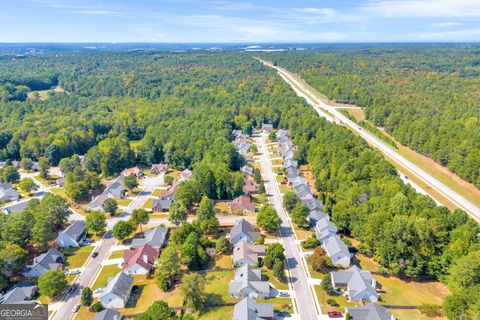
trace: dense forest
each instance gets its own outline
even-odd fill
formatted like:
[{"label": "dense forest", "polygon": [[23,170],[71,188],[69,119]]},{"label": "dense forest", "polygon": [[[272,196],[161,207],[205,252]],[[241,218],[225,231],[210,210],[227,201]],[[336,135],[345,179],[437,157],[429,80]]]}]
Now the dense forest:
[{"label": "dense forest", "polygon": [[[265,122],[290,130],[298,147],[297,158],[301,163],[309,163],[316,179],[316,185],[335,223],[341,231],[361,241],[361,251],[377,260],[386,272],[402,276],[437,278],[448,284],[454,294],[445,302],[445,312],[452,319],[467,313],[473,316],[479,313],[480,272],[480,253],[479,227],[462,212],[436,206],[433,201],[403,184],[393,167],[378,153],[348,130],[322,120],[273,72],[244,53],[190,53],[174,54],[155,52],[95,53],[33,56],[22,60],[0,60],[0,86],[5,93],[0,104],[0,156],[4,159],[47,158],[51,165],[61,163],[71,167],[70,180],[84,179],[86,184],[92,184],[91,172],[112,175],[135,163],[149,164],[163,160],[175,168],[194,168],[193,182],[182,187],[198,189],[194,201],[205,195],[212,199],[234,196],[240,188],[240,179],[235,171],[244,163],[230,142],[232,129],[240,128],[247,132]],[[45,100],[25,98],[27,91],[58,85],[67,92],[52,93]],[[302,61],[311,54],[299,53],[299,58],[289,55],[282,58],[293,64],[294,58]],[[86,155],[81,168],[75,154]],[[0,229],[8,222],[0,220]],[[5,248],[7,242],[1,242],[0,248]]]},{"label": "dense forest", "polygon": [[348,48],[298,52],[269,54],[264,56],[289,70],[298,73],[308,82],[329,98],[366,107],[366,117],[376,125],[383,127],[399,141],[417,151],[430,157],[480,188],[480,48],[475,45],[457,45],[367,46],[361,45]]}]

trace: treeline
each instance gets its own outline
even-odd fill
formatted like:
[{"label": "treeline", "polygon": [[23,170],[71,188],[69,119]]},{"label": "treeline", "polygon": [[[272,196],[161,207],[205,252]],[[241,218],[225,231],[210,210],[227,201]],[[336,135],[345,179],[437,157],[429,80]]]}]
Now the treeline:
[{"label": "treeline", "polygon": [[298,72],[308,82],[328,97],[366,107],[366,117],[378,126],[383,127],[401,143],[408,146],[421,153],[427,155],[480,188],[480,94],[478,90],[480,79],[479,57],[480,49],[477,45],[418,45],[386,46],[366,46],[327,50],[269,54],[264,57],[294,72]]}]

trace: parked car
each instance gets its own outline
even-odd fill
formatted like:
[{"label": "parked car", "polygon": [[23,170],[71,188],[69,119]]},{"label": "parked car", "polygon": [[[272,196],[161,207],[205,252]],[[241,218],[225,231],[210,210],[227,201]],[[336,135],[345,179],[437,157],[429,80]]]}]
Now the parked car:
[{"label": "parked car", "polygon": [[284,312],[278,312],[277,315],[278,316],[285,318],[286,317],[290,317],[290,314],[288,312],[282,311]]},{"label": "parked car", "polygon": [[286,181],[281,181],[280,183],[283,185],[287,185],[289,183]]},{"label": "parked car", "polygon": [[94,294],[102,293],[103,292],[105,288],[101,287],[102,288],[98,288],[93,291]]},{"label": "parked car", "polygon": [[92,257],[92,258],[96,258],[98,256],[98,252],[93,252]]},{"label": "parked car", "polygon": [[341,312],[337,311],[330,311],[332,312],[328,312],[329,319],[330,318],[343,318],[343,314]]},{"label": "parked car", "polygon": [[80,308],[80,304],[77,304],[73,307],[72,312],[74,313],[78,312],[79,308]]},{"label": "parked car", "polygon": [[277,175],[282,176],[283,174],[283,172],[279,171],[278,170]]},{"label": "parked car", "polygon": [[71,270],[70,273],[71,275],[80,274],[81,272],[81,270],[79,269],[74,269],[76,270]]},{"label": "parked car", "polygon": [[290,293],[286,291],[280,291],[279,294],[280,297],[289,297],[290,295]]}]

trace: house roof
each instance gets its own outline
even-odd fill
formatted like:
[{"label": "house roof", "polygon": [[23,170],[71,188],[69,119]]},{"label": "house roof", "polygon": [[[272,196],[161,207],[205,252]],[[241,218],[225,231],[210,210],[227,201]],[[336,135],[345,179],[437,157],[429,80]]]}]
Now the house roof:
[{"label": "house roof", "polygon": [[10,184],[6,183],[2,183],[1,185],[0,183],[0,199],[9,198],[7,199],[15,198],[19,199],[19,194]]},{"label": "house roof", "polygon": [[328,256],[330,257],[335,255],[336,254],[340,254],[347,257],[350,257],[350,254],[348,248],[342,240],[335,236],[324,241],[324,248],[326,251]]},{"label": "house roof", "polygon": [[32,199],[29,199],[31,200],[20,202],[19,203],[6,207],[5,207],[2,209],[8,212],[8,214],[19,212],[23,212],[28,206]]},{"label": "house roof", "polygon": [[310,188],[309,186],[304,184],[300,184],[295,187],[295,190],[298,196],[301,197],[305,197],[312,193]]},{"label": "house roof", "polygon": [[66,228],[62,233],[71,237],[76,240],[85,232],[85,228],[86,224],[85,220],[76,220]]},{"label": "house roof", "polygon": [[230,207],[232,210],[236,210],[242,207],[242,206],[246,208],[251,211],[254,211],[256,207],[254,203],[252,202],[251,202],[250,198],[243,195],[241,195],[233,200],[230,205]]},{"label": "house roof", "polygon": [[286,168],[284,169],[291,167],[297,168],[298,166],[298,161],[294,160],[288,160],[283,164],[283,168]]},{"label": "house roof", "polygon": [[125,176],[132,175],[137,175],[141,173],[143,171],[137,166],[129,168],[128,168],[124,170],[124,174]]},{"label": "house roof", "polygon": [[[136,249],[131,249],[124,252],[124,262],[123,268],[124,270],[129,268],[136,264],[140,265],[142,267],[147,270],[150,270],[153,266],[155,262],[159,255],[159,251],[153,248],[149,245],[146,244]],[[145,260],[146,257],[146,262]]]},{"label": "house roof", "polygon": [[115,198],[121,198],[125,190],[125,186],[123,184],[123,179],[119,179],[107,187],[107,189],[105,189],[104,194],[110,195]]},{"label": "house roof", "polygon": [[144,238],[136,238],[132,240],[131,247],[134,248],[138,248],[146,244],[154,248],[158,248],[162,247],[165,242],[168,230],[168,229],[159,226],[144,232]]},{"label": "house roof", "polygon": [[58,269],[59,266],[63,265],[64,257],[62,253],[56,249],[55,248],[51,248],[48,252],[42,254],[34,258],[32,265],[27,267],[27,270],[34,267],[38,265],[42,266],[44,269],[49,270],[54,270]]},{"label": "house roof", "polygon": [[254,242],[260,237],[260,233],[255,231],[254,231],[252,226],[248,221],[244,219],[241,219],[237,221],[237,223],[231,228],[230,233],[230,239],[232,239],[243,233],[247,235],[250,241],[250,242]]},{"label": "house roof", "polygon": [[233,250],[233,261],[235,262],[239,261],[243,259],[247,259],[251,261],[253,263],[257,263],[258,261],[258,257],[260,256],[264,256],[265,254],[265,246],[263,245],[256,245],[250,244],[244,241],[240,241],[240,242],[236,244]]},{"label": "house roof", "polygon": [[107,285],[104,290],[100,297],[100,298],[110,293],[123,298],[129,295],[131,289],[133,284],[133,277],[121,271],[108,281]]},{"label": "house roof", "polygon": [[273,320],[274,314],[273,305],[264,303],[262,304],[257,304],[254,298],[247,297],[237,303],[234,307],[234,315],[233,320],[258,320],[268,318],[272,318]]},{"label": "house roof", "polygon": [[183,181],[184,180],[188,180],[190,179],[192,175],[192,171],[187,168],[188,169],[183,170],[180,174],[180,175]]},{"label": "house roof", "polygon": [[96,313],[96,314],[94,318],[91,320],[120,320],[121,318],[121,314],[117,311],[113,309],[109,308],[108,308]]},{"label": "house roof", "polygon": [[379,305],[376,303],[372,303],[359,307],[351,307],[347,308],[347,312],[351,317],[352,320],[392,320],[396,318],[383,306]]},{"label": "house roof", "polygon": [[172,199],[177,188],[181,183],[183,181],[178,180],[174,180],[176,181],[173,181],[172,185],[167,188],[167,189],[162,191],[160,197],[162,199]]},{"label": "house roof", "polygon": [[337,231],[337,229],[335,225],[333,225],[329,219],[325,217],[319,219],[316,224],[316,229],[320,231],[326,230],[331,231],[336,233]]},{"label": "house roof", "polygon": [[11,288],[3,297],[3,304],[10,304],[25,303],[29,303],[26,301],[30,300],[37,290],[37,286],[36,286],[31,283],[24,282],[20,282]]},{"label": "house roof", "polygon": [[155,199],[152,204],[152,208],[158,208],[166,210],[168,210],[173,202],[171,199]]},{"label": "house roof", "polygon": [[364,271],[356,266],[353,266],[344,272],[331,272],[332,281],[335,286],[347,286],[348,294],[352,300],[357,300],[357,295],[363,292],[368,288],[371,292],[376,294],[375,289],[372,284],[374,283],[372,275],[369,271]]},{"label": "house roof", "polygon": [[254,169],[251,167],[247,165],[246,165],[242,167],[241,167],[240,171],[244,173],[249,175],[253,175]]},{"label": "house roof", "polygon": [[250,193],[254,193],[256,190],[256,184],[254,181],[247,178],[245,178],[244,181],[245,183],[242,189],[243,192],[247,194]]},{"label": "house roof", "polygon": [[248,264],[246,264],[236,270],[234,278],[230,283],[229,291],[232,296],[246,288],[250,288],[258,293],[270,293],[270,286],[267,280],[262,282],[261,269],[254,269]]},{"label": "house roof", "polygon": [[320,210],[314,209],[316,210],[310,210],[309,213],[309,219],[314,222],[318,221],[321,219],[323,219],[330,220],[330,219],[329,215]]},{"label": "house roof", "polygon": [[160,163],[158,164],[152,164],[151,168],[151,172],[153,170],[159,171],[157,172],[162,172],[162,171],[166,172],[168,169],[168,165],[166,164]]}]

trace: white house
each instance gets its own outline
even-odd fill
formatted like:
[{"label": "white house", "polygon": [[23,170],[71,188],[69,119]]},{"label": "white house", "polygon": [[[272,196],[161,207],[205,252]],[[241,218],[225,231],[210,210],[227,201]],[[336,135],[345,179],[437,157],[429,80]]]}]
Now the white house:
[{"label": "white house", "polygon": [[329,237],[329,238],[323,242],[322,246],[326,251],[327,256],[329,257],[334,265],[343,267],[344,268],[349,268],[351,261],[351,255],[347,247],[343,241],[336,236]]},{"label": "white house", "polygon": [[105,289],[99,298],[99,302],[106,308],[124,308],[129,300],[134,280],[132,276],[127,274],[122,271],[117,274],[116,276],[109,280],[107,285]]},{"label": "white house", "polygon": [[86,234],[86,230],[85,226],[86,224],[84,220],[76,220],[64,230],[59,233],[56,241],[59,246],[63,248],[74,247],[79,247],[81,243],[85,238]]},{"label": "white house", "polygon": [[376,282],[369,271],[364,271],[356,266],[353,266],[344,272],[335,271],[330,273],[331,277],[332,285],[335,288],[342,287],[342,288],[346,287],[345,294],[348,297],[349,301],[356,301],[360,302],[365,301],[374,302],[378,302],[378,295],[375,289],[376,285]]}]

